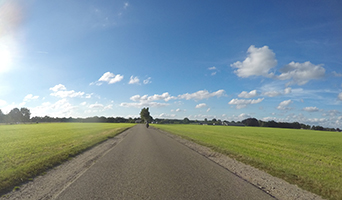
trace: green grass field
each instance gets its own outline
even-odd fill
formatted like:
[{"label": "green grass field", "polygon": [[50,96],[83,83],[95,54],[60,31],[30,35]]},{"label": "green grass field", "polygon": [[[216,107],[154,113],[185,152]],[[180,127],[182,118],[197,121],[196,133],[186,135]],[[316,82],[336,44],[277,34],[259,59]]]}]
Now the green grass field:
[{"label": "green grass field", "polygon": [[62,162],[92,146],[120,133],[135,124],[94,123],[52,123],[50,124],[7,125],[0,125],[0,193],[5,191],[33,177]]},{"label": "green grass field", "polygon": [[342,199],[342,133],[305,130],[252,127],[205,126],[195,125],[152,125],[158,128],[167,131],[211,148],[216,151],[226,154],[240,161],[253,166],[285,180],[302,188],[330,199]]}]

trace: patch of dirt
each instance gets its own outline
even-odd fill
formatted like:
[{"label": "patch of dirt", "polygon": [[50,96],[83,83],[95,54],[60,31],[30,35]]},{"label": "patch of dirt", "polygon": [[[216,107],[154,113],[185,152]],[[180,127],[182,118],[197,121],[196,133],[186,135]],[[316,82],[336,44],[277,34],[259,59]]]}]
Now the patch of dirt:
[{"label": "patch of dirt", "polygon": [[218,164],[255,186],[268,193],[277,199],[282,200],[323,200],[323,198],[315,194],[309,192],[300,188],[296,185],[293,185],[279,178],[273,176],[265,172],[250,166],[242,163],[223,154],[214,151],[207,147],[203,146],[191,141],[184,139],[179,136],[174,135],[164,131],[160,130],[163,133],[181,143],[200,154]]}]

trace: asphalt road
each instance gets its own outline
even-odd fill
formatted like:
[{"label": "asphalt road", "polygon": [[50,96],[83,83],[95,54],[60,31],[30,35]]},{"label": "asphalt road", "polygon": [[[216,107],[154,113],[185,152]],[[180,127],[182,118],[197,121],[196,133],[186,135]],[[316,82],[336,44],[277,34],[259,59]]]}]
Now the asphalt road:
[{"label": "asphalt road", "polygon": [[56,199],[61,200],[92,199],[168,199],[235,199],[244,199],[249,200],[256,199],[265,200],[273,198],[266,193],[245,181],[218,165],[153,128],[147,128],[143,125],[138,125],[128,130],[130,131],[123,141],[115,146],[112,150],[99,159],[96,163],[58,195]]}]

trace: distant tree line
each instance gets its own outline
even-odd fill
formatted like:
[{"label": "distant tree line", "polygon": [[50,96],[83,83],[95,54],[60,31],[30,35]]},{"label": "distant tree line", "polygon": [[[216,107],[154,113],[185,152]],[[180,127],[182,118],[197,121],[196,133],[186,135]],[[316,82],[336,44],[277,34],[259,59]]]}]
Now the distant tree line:
[{"label": "distant tree line", "polygon": [[182,119],[158,119],[160,118],[153,119],[150,115],[148,108],[143,108],[140,114],[142,116],[139,118],[134,118],[112,117],[97,116],[84,118],[74,118],[70,117],[68,118],[52,117],[46,116],[42,117],[36,116],[31,118],[31,114],[29,109],[25,108],[17,109],[19,108],[13,108],[8,114],[4,114],[0,109],[0,123],[14,124],[19,123],[41,123],[64,122],[94,123],[140,123],[146,121],[153,123],[164,124],[192,124],[215,125],[239,125],[261,127],[283,128],[300,129],[322,130],[327,131],[340,131],[340,129],[331,128],[327,128],[320,126],[312,126],[296,122],[291,123],[287,122],[266,121],[258,120],[255,118],[249,118],[238,122],[232,121],[230,122],[225,120],[223,121],[215,119],[209,120],[206,118],[203,120],[191,120],[187,118]]},{"label": "distant tree line", "polygon": [[288,123],[290,122],[275,122],[274,120],[268,121],[257,120],[256,118],[250,118],[240,121],[242,122],[238,121],[237,122],[233,121],[230,122],[225,120],[223,121],[215,119],[209,120],[205,118],[203,121],[194,120],[190,120],[187,118],[182,119],[184,120],[174,119],[160,119],[156,118],[158,119],[154,119],[154,122],[160,124],[195,124],[216,125],[241,125],[259,127],[265,127],[280,128],[301,129],[321,130],[328,131],[340,131],[339,127],[338,129],[332,128],[325,128],[321,126],[312,126],[296,122]]},{"label": "distant tree line", "polygon": [[134,123],[138,120],[140,120],[140,118],[128,118],[128,119],[121,117],[103,117],[105,116],[98,117],[98,116],[83,118],[76,118],[68,117],[70,118],[62,117],[64,118],[46,116],[42,117],[36,116],[31,118],[31,114],[29,109],[25,108],[17,109],[19,108],[13,108],[8,114],[4,114],[0,109],[0,123],[14,124],[21,123],[32,123],[53,122],[71,122],[92,123]]}]

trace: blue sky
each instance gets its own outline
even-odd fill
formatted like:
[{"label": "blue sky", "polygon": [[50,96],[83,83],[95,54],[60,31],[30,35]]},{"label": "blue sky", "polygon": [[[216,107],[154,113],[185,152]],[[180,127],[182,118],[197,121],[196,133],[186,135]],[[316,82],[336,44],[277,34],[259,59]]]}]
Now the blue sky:
[{"label": "blue sky", "polygon": [[201,1],[102,1],[88,0],[70,1],[66,0],[54,1],[31,0],[27,1],[13,0],[1,0],[0,5],[0,108],[5,114],[15,107],[26,107],[30,109],[33,116],[72,117],[108,116],[137,117],[142,107],[149,107],[153,118],[186,118],[202,120],[205,118],[238,121],[250,117],[261,119],[291,122],[296,121],[307,124],[342,128],[342,1],[336,1]]}]

